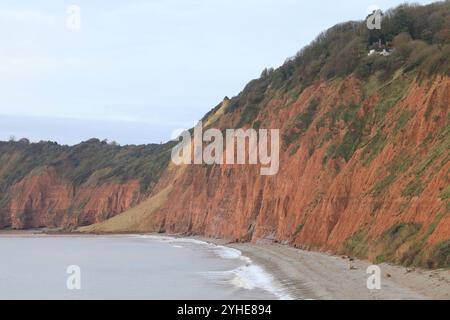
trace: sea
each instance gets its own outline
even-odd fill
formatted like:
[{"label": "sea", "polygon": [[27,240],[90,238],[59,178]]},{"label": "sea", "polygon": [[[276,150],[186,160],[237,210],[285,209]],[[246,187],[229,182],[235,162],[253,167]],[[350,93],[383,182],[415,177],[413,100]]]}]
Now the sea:
[{"label": "sea", "polygon": [[0,299],[14,300],[31,299],[108,300],[115,299],[126,300],[131,299],[220,300],[260,300],[291,299],[286,289],[270,274],[239,251],[235,249],[189,238],[180,238],[155,235],[114,235],[110,236],[46,235],[0,235]]}]

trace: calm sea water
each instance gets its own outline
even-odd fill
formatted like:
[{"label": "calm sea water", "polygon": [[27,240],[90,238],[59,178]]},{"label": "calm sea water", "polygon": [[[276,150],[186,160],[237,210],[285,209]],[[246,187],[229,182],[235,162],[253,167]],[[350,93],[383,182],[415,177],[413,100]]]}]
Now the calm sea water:
[{"label": "calm sea water", "polygon": [[[123,236],[0,236],[0,299],[278,299],[289,298],[281,285],[277,282],[259,266],[254,264],[237,250],[190,239],[180,239],[147,235]],[[79,266],[81,290],[68,290],[67,279],[72,275],[67,273],[68,266]]]}]

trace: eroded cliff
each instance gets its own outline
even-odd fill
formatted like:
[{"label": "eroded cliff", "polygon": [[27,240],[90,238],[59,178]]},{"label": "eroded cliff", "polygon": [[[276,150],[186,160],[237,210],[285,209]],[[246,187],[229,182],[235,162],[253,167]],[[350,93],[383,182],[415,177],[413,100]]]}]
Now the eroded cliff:
[{"label": "eroded cliff", "polygon": [[[382,90],[363,98],[364,86],[352,76],[342,81],[318,83],[309,87],[296,99],[285,96],[270,101],[265,112],[261,112],[255,120],[261,122],[265,128],[283,128],[285,133],[279,173],[272,177],[260,176],[258,166],[217,166],[206,168],[200,165],[189,165],[179,169],[181,173],[176,177],[170,175],[160,183],[173,186],[167,199],[177,199],[165,203],[152,218],[158,222],[155,230],[176,233],[189,233],[228,238],[239,241],[255,241],[265,238],[295,245],[302,248],[354,254],[378,261],[386,260],[409,264],[413,263],[447,265],[450,234],[450,206],[448,196],[450,176],[449,152],[450,148],[449,119],[450,77],[439,77],[421,84],[405,75],[401,75],[396,82],[389,84]],[[318,103],[313,119],[294,143],[289,143],[289,135],[297,129],[293,123],[306,113],[311,103]],[[385,100],[393,101],[379,122],[374,113]],[[240,115],[236,113],[216,124],[219,128],[235,122]],[[401,86],[401,93],[397,92],[396,86]]]},{"label": "eroded cliff", "polygon": [[0,143],[0,228],[24,229],[45,227],[70,229],[103,221],[135,206],[148,196],[169,161],[170,145],[127,146],[123,147],[93,139],[71,147],[58,145],[51,142],[43,142],[32,144],[25,140]]}]

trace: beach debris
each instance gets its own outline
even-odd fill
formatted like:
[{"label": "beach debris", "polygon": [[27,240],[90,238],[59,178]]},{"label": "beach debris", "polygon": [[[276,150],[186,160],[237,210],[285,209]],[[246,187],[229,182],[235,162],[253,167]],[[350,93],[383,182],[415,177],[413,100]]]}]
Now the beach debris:
[{"label": "beach debris", "polygon": [[354,270],[357,269],[353,266],[354,258],[350,257],[348,259],[348,269],[350,270]]}]

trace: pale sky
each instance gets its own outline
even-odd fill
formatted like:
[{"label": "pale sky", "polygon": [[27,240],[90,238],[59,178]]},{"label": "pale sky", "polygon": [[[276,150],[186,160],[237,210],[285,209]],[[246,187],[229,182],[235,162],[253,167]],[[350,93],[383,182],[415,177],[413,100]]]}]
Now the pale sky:
[{"label": "pale sky", "polygon": [[[404,2],[393,0],[351,0],[345,1],[325,0],[305,1],[283,0],[85,0],[60,1],[0,0],[0,140],[5,140],[12,135],[18,138],[26,137],[33,141],[50,140],[66,144],[74,144],[92,137],[114,140],[122,144],[158,143],[167,140],[176,129],[193,127],[195,122],[227,96],[237,95],[250,80],[259,76],[264,67],[277,67],[311,41],[321,32],[339,22],[364,19],[370,6],[376,5],[384,10]],[[81,21],[79,30],[67,28],[68,5],[79,5]],[[433,1],[414,1],[418,3],[429,3]]]}]

